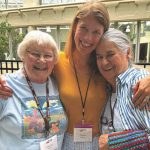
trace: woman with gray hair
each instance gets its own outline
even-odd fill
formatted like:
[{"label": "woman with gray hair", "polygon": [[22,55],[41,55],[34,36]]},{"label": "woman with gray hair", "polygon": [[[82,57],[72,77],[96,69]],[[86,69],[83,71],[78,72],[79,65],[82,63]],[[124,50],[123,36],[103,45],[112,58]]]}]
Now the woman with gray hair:
[{"label": "woman with gray hair", "polygon": [[0,99],[0,149],[7,150],[15,149],[16,150],[37,150],[56,149],[61,150],[64,134],[67,126],[67,122],[66,115],[60,100],[58,91],[54,80],[51,74],[54,66],[58,60],[58,49],[54,40],[49,34],[39,31],[32,31],[28,33],[20,44],[17,50],[18,55],[23,63],[23,67],[15,73],[10,74],[6,74],[5,77],[7,84],[13,91],[12,97],[9,97],[8,100]]},{"label": "woman with gray hair", "polygon": [[[131,61],[132,51],[130,42],[127,36],[122,32],[116,29],[109,29],[102,37],[98,46],[96,50],[96,55],[98,68],[100,72],[103,76],[108,82],[112,88],[109,89],[110,95],[106,104],[106,106],[101,119],[102,129],[102,133],[108,133],[101,136],[99,140],[101,150],[106,149],[111,149],[115,148],[122,149],[120,148],[133,149],[139,149],[144,150],[148,149],[148,140],[147,136],[144,131],[150,136],[150,111],[148,110],[149,104],[145,105],[143,110],[138,109],[133,105],[132,98],[134,94],[132,88],[139,80],[149,75],[150,73],[143,69],[138,69],[133,67]],[[132,133],[130,130],[137,130]],[[124,132],[119,132],[119,131],[129,130]],[[110,132],[116,132],[115,134]]]}]

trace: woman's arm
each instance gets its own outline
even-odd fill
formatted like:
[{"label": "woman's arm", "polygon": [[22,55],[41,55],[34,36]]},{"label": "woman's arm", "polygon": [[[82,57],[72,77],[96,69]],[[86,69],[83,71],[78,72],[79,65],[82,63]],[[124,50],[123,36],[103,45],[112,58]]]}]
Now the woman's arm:
[{"label": "woman's arm", "polygon": [[135,106],[138,107],[140,108],[138,109],[143,109],[146,104],[149,104],[149,111],[150,109],[150,76],[149,76],[145,78],[144,78],[137,82],[137,83],[133,89],[134,95],[132,99]]},{"label": "woman's arm", "polygon": [[6,87],[6,82],[4,78],[1,76],[0,77],[0,98],[3,99],[8,99],[6,98],[11,97],[13,92],[12,89],[10,89],[7,85]]}]

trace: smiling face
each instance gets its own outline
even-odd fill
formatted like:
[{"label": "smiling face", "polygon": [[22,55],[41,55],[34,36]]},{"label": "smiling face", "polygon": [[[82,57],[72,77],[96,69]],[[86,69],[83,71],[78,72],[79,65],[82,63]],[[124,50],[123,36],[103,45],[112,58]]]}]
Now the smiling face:
[{"label": "smiling face", "polygon": [[32,48],[30,48],[27,50],[23,59],[23,63],[26,71],[29,78],[32,82],[41,83],[45,82],[52,71],[56,62],[53,50],[49,47],[44,47],[40,45],[32,45]]},{"label": "smiling face", "polygon": [[112,83],[116,82],[116,77],[120,74],[127,70],[128,66],[128,62],[130,54],[128,49],[128,52],[126,54],[122,52],[122,50],[117,47],[114,43],[105,39],[103,39],[98,46],[96,50],[97,65],[98,65],[99,70],[106,80],[112,84]]},{"label": "smiling face", "polygon": [[89,16],[85,18],[80,20],[77,25],[75,30],[74,41],[75,39],[76,50],[81,53],[80,54],[84,55],[89,54],[95,49],[100,39],[104,32],[104,28],[103,25],[102,25],[93,17]]}]

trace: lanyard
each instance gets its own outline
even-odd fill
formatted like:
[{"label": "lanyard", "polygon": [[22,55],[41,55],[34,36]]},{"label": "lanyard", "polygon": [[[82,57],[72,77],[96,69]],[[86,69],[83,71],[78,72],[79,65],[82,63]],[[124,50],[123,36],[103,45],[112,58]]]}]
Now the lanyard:
[{"label": "lanyard", "polygon": [[47,105],[46,110],[46,115],[45,117],[41,107],[39,103],[39,101],[36,95],[35,91],[29,78],[26,72],[25,67],[24,69],[24,74],[26,78],[27,82],[32,93],[35,101],[37,105],[38,109],[38,110],[40,113],[44,121],[45,125],[45,129],[46,137],[48,135],[50,127],[49,123],[50,119],[49,112],[49,91],[48,82],[49,82],[47,78],[46,85],[46,101]]},{"label": "lanyard", "polygon": [[114,119],[114,110],[116,105],[117,99],[118,98],[116,98],[114,103],[112,107],[112,96],[111,94],[110,101],[110,108],[111,116],[111,120],[108,124],[109,128],[110,126],[115,133],[114,123],[113,125]]},{"label": "lanyard", "polygon": [[90,83],[92,76],[92,72],[91,74],[88,81],[86,92],[84,99],[83,101],[83,96],[82,95],[80,86],[78,77],[77,72],[74,61],[74,58],[73,60],[73,65],[75,73],[77,83],[80,95],[82,107],[82,124],[84,124],[85,120],[84,121],[85,110],[85,106],[87,99],[88,92],[90,84]]},{"label": "lanyard", "polygon": [[101,118],[101,123],[103,127],[103,130],[102,131],[106,133],[108,133],[115,132],[114,123],[114,112],[115,106],[117,102],[117,98],[115,98],[115,101],[113,107],[112,104],[112,92],[108,99],[107,103],[106,103],[104,111]]}]

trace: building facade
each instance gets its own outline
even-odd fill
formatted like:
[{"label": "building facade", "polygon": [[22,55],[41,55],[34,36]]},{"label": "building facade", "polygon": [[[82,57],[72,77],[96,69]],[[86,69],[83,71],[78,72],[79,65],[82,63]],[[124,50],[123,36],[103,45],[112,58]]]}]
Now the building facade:
[{"label": "building facade", "polygon": [[[0,23],[4,21],[8,21],[11,25],[20,30],[20,32],[27,32],[33,29],[44,30],[42,31],[49,32],[55,39],[60,49],[63,51],[68,31],[74,15],[79,8],[82,3],[87,0],[27,0],[1,0],[0,5],[1,8],[0,13]],[[111,27],[117,28],[121,30],[128,35],[133,45],[134,57],[135,62],[150,62],[150,0],[98,0],[105,4],[108,9],[110,16],[111,23]]]}]

